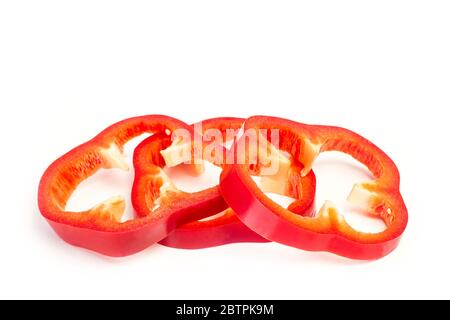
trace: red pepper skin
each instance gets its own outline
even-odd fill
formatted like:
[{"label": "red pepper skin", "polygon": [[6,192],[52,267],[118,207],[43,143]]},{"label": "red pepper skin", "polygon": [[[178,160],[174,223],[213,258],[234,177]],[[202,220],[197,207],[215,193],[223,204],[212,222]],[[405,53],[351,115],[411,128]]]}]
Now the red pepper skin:
[{"label": "red pepper skin", "polygon": [[[195,249],[206,248],[241,242],[267,242],[269,241],[252,231],[239,220],[232,210],[221,208],[217,206],[212,206],[204,210],[208,215],[207,219],[192,222],[178,225],[176,229],[159,243],[170,247],[185,249]],[[132,195],[132,201],[138,216],[145,216],[151,214],[151,205],[155,202],[155,197],[151,195],[162,186],[155,179],[153,172],[157,172],[166,165],[160,151],[170,146],[171,142],[169,138],[163,135],[154,135],[143,141],[136,149],[134,155],[135,179]],[[302,199],[293,203],[289,208],[298,214],[311,215],[314,210],[315,184],[315,177],[312,172],[302,179],[300,175],[300,168],[294,167],[290,179],[290,187],[287,194],[292,197],[298,197],[302,193]],[[218,129],[224,137],[227,130],[238,130],[246,120],[238,118],[215,118],[203,121],[200,134],[207,137],[209,129]],[[222,198],[218,186],[193,194],[179,193],[185,196],[194,196],[200,199],[207,193],[215,194],[217,202]],[[227,150],[223,148],[222,151],[224,156]]]},{"label": "red pepper skin", "polygon": [[227,209],[220,216],[214,217],[210,220],[201,220],[185,224],[177,228],[159,243],[165,246],[180,249],[201,249],[220,246],[235,243],[264,243],[269,241],[254,232],[243,224],[231,209]]},{"label": "red pepper skin", "polygon": [[[197,249],[213,247],[238,242],[269,242],[267,240],[247,228],[226,205],[219,191],[219,185],[199,192],[191,193],[179,192],[179,199],[185,197],[195,197],[202,200],[209,194],[209,198],[220,204],[196,209],[203,210],[202,215],[208,220],[199,220],[187,223],[179,221],[176,229],[171,232],[160,244],[170,247],[182,249]],[[133,185],[132,196],[132,203],[138,216],[143,217],[151,214],[151,207],[155,200],[154,193],[158,191],[161,186],[154,174],[166,165],[160,151],[170,147],[171,142],[170,138],[164,135],[158,134],[147,138],[136,147],[134,154],[135,180]],[[216,118],[202,121],[201,136],[209,129],[219,129],[224,136],[227,130],[238,130],[242,125],[245,119],[234,118]],[[183,202],[183,205],[192,206],[192,203]],[[173,201],[172,195],[167,197],[168,201]]]},{"label": "red pepper skin", "polygon": [[[256,233],[249,228],[242,222],[231,208],[228,208],[223,214],[207,219],[184,224],[176,229],[159,243],[169,247],[184,249],[199,249],[212,247],[235,243],[251,242],[256,243],[270,242],[270,241]],[[315,212],[314,200],[315,196],[316,178],[312,171],[305,177],[301,177],[300,174],[291,176],[291,197],[299,197],[299,192],[302,193],[301,198],[290,205],[287,209],[295,214],[305,216],[312,216]]]},{"label": "red pepper skin", "polygon": [[257,116],[246,120],[245,128],[279,130],[280,134],[280,149],[289,153],[304,165],[303,175],[309,172],[313,162],[320,152],[331,151],[340,151],[348,154],[367,166],[375,178],[375,181],[362,184],[355,188],[349,199],[363,199],[368,207],[369,212],[382,218],[388,227],[385,231],[374,234],[359,232],[350,227],[333,207],[324,207],[315,218],[308,218],[295,215],[275,204],[261,192],[251,178],[248,166],[236,164],[226,166],[221,176],[221,193],[229,205],[249,228],[268,239],[290,246],[311,251],[327,251],[342,256],[354,259],[369,260],[378,259],[392,252],[397,246],[407,224],[408,218],[407,210],[399,190],[400,178],[398,170],[393,161],[381,150],[368,140],[351,131],[336,127],[306,125],[280,118]]},{"label": "red pepper skin", "polygon": [[[120,218],[124,208],[124,201],[117,199],[100,205],[84,212],[66,212],[65,208],[67,201],[80,182],[91,176],[101,168],[123,167],[120,161],[120,155],[126,142],[144,133],[170,133],[179,128],[191,130],[190,126],[176,119],[161,115],[149,115],[124,120],[111,126],[89,141],[77,147],[64,155],[49,166],[41,180],[38,193],[38,204],[41,213],[61,238],[70,244],[92,250],[108,256],[119,257],[130,255],[136,253],[161,240],[174,229],[178,221],[192,221],[202,218],[201,214],[205,208],[211,207],[211,203],[216,204],[216,195],[209,195],[201,200],[196,202],[195,206],[180,206],[176,203],[170,203],[163,205],[148,216],[121,223]],[[222,200],[217,205],[225,207]]]},{"label": "red pepper skin", "polygon": [[160,190],[164,182],[161,178],[162,169],[165,165],[165,161],[159,152],[165,149],[171,145],[171,137],[163,134],[155,134],[146,139],[136,147],[134,154],[135,179],[133,185],[131,199],[137,216],[142,218],[154,215],[154,209],[156,201],[159,201],[161,207],[191,212],[190,214],[170,221],[170,231],[184,224],[218,214],[228,208],[219,191],[218,187],[209,188],[198,192],[190,193],[181,191],[174,188],[166,192],[161,199]]},{"label": "red pepper skin", "polygon": [[[197,249],[213,247],[238,242],[269,242],[267,240],[247,228],[228,207],[221,195],[218,186],[198,192],[188,193],[179,191],[177,203],[182,203],[182,206],[193,207],[193,202],[186,202],[185,198],[191,197],[201,201],[206,198],[211,199],[208,206],[201,208],[195,206],[195,210],[202,210],[202,216],[206,217],[208,221],[200,220],[184,224],[181,220],[177,220],[177,228],[159,243],[165,246],[182,249]],[[155,200],[155,195],[161,186],[157,176],[153,175],[166,165],[160,152],[169,146],[171,142],[169,137],[160,134],[151,136],[138,145],[134,153],[135,179],[132,192],[132,203],[138,216],[143,217],[152,214],[151,208]],[[173,193],[166,200],[171,202],[175,201]]]}]

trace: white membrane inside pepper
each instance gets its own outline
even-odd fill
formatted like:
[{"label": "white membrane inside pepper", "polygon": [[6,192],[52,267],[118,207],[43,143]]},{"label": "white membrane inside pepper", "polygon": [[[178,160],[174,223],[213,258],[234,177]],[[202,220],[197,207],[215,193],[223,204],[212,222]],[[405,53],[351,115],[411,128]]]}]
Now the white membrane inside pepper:
[{"label": "white membrane inside pepper", "polygon": [[108,168],[118,168],[127,171],[129,170],[129,166],[125,160],[125,156],[124,154],[115,143],[112,143],[109,148],[103,148],[99,151],[106,160],[108,165]]}]

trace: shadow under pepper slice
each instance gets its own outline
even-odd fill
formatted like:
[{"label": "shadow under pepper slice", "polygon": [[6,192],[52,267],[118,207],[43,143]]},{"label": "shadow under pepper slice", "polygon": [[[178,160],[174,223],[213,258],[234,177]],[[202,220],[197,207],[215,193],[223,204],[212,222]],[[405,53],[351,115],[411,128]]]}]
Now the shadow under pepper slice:
[{"label": "shadow under pepper slice", "polygon": [[[287,245],[310,251],[327,251],[349,258],[367,260],[380,258],[392,252],[397,246],[408,221],[407,210],[399,190],[400,179],[398,170],[393,161],[381,150],[368,140],[349,130],[337,127],[307,125],[280,118],[259,116],[248,118],[243,128],[259,130],[279,130],[279,148],[290,154],[294,160],[301,162],[304,166],[302,172],[303,176],[310,172],[313,162],[321,152],[332,151],[339,151],[350,155],[357,160],[367,166],[375,178],[374,181],[355,185],[347,200],[365,209],[371,214],[381,217],[387,226],[385,231],[378,233],[366,233],[357,231],[350,226],[331,203],[327,202],[315,217],[302,217],[282,208],[268,198],[257,186],[251,178],[251,168],[246,164],[235,163],[226,167],[222,173],[220,186],[223,197],[240,218],[249,228],[266,238]],[[242,139],[237,143],[236,148],[246,141]]]},{"label": "shadow under pepper slice", "polygon": [[77,147],[64,155],[49,166],[41,180],[38,193],[38,201],[40,212],[60,237],[70,244],[92,250],[108,256],[125,256],[138,252],[159,241],[168,235],[175,228],[177,220],[192,221],[202,218],[202,207],[210,207],[211,203],[220,207],[226,207],[222,200],[213,195],[206,196],[199,202],[194,199],[182,198],[184,202],[195,201],[196,207],[193,211],[189,205],[175,201],[162,205],[147,216],[122,223],[120,220],[125,208],[125,203],[122,198],[116,197],[104,202],[85,212],[65,212],[66,203],[73,192],[81,182],[102,168],[108,169],[113,168],[128,169],[127,165],[123,160],[123,146],[131,139],[145,133],[161,133],[169,136],[177,129],[191,130],[190,126],[176,119],[161,115],[149,115],[124,120],[111,126],[89,141]]}]

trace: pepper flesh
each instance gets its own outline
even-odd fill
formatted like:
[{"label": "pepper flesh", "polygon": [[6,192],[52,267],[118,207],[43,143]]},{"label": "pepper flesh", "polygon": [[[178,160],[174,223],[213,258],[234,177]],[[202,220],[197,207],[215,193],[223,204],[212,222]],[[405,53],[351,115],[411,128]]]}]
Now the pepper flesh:
[{"label": "pepper flesh", "polygon": [[[218,186],[198,192],[190,193],[178,191],[180,196],[176,199],[173,194],[167,194],[166,201],[180,201],[184,197],[195,195],[199,201],[208,196],[216,198],[217,202],[222,201],[223,207],[214,206],[207,208],[203,208],[206,218],[198,221],[187,223],[181,220],[177,221],[176,229],[159,243],[166,246],[185,249],[197,249],[218,246],[235,242],[267,242],[267,240],[258,235],[242,224],[232,211],[228,209],[220,193]],[[166,136],[154,135],[143,141],[136,149],[134,155],[135,177],[132,194],[132,202],[138,216],[144,217],[152,214],[152,208],[163,184],[160,178],[161,170],[166,164],[159,152],[169,146],[171,141]],[[176,189],[166,175],[164,181],[174,193]],[[183,205],[192,206],[190,202],[183,202]]]},{"label": "pepper flesh", "polygon": [[66,204],[71,195],[80,183],[101,169],[117,168],[128,169],[123,159],[123,146],[131,139],[145,133],[164,133],[169,134],[178,129],[191,130],[190,126],[176,119],[161,115],[149,115],[124,120],[113,125],[106,129],[91,140],[77,147],[64,155],[51,164],[44,174],[40,182],[38,194],[38,201],[40,212],[60,237],[70,244],[92,250],[105,255],[118,257],[125,256],[138,252],[159,241],[169,234],[175,227],[178,220],[189,221],[194,221],[203,217],[203,209],[216,205],[220,207],[226,207],[221,199],[217,202],[215,195],[205,197],[193,206],[185,206],[175,201],[165,202],[148,216],[124,222],[119,222],[125,207],[124,199],[116,197],[104,202],[89,210],[82,212],[69,212],[65,211]]},{"label": "pepper flesh", "polygon": [[[209,209],[207,218],[185,224],[181,224],[160,243],[166,246],[185,249],[194,249],[205,248],[240,242],[265,242],[269,241],[251,230],[240,221],[231,209],[220,212]],[[165,136],[155,135],[146,139],[136,148],[134,156],[134,164],[136,172],[132,198],[138,216],[145,216],[151,213],[148,206],[154,203],[154,199],[151,195],[161,187],[155,180],[155,176],[151,173],[165,166],[165,162],[160,151],[167,150],[171,142]],[[306,178],[301,178],[299,167],[294,167],[291,171],[291,176],[289,180],[289,187],[281,193],[296,198],[301,194],[306,196],[292,203],[291,207],[297,214],[310,215],[314,211],[315,177],[313,173],[309,174]],[[219,131],[221,136],[226,136],[228,130],[234,131],[227,136],[232,139],[244,122],[244,119],[234,118],[215,118],[202,121],[201,126],[193,126],[199,129],[199,133],[209,141],[208,130],[215,129]],[[219,185],[212,188],[196,193],[199,197],[206,192],[214,193],[220,198]],[[211,162],[218,158],[216,153],[215,157],[204,156]],[[223,147],[221,156],[223,160],[227,150]],[[166,156],[170,156],[170,152],[161,152]],[[183,148],[179,146],[174,150],[178,151]]]},{"label": "pepper flesh", "polygon": [[[267,240],[252,231],[243,224],[226,204],[223,208],[206,208],[205,212],[208,216],[204,219],[184,224],[180,220],[176,229],[159,243],[169,247],[185,249],[199,249],[239,242],[267,242]],[[135,149],[134,156],[135,178],[132,194],[132,202],[138,216],[144,217],[151,214],[151,207],[154,202],[152,195],[160,189],[158,178],[153,172],[159,172],[166,164],[163,155],[167,157],[171,155],[168,151],[172,143],[168,138],[162,135],[155,135],[146,139]],[[199,134],[203,136],[209,129],[217,129],[224,136],[227,130],[238,130],[242,125],[245,119],[233,118],[216,118],[203,121]],[[211,194],[224,202],[218,186],[194,193],[200,199],[207,194]],[[185,164],[196,172],[201,173],[193,164]],[[166,183],[172,185],[171,189],[176,189],[166,177]],[[190,193],[184,193],[187,197]]]},{"label": "pepper flesh", "polygon": [[221,176],[221,192],[226,201],[244,223],[251,229],[269,240],[310,251],[327,251],[342,256],[354,259],[370,260],[380,258],[390,253],[397,247],[408,220],[407,210],[399,190],[400,178],[398,170],[393,161],[380,149],[368,140],[349,130],[337,127],[307,125],[280,118],[256,116],[246,120],[245,129],[268,130],[279,130],[279,147],[304,165],[303,176],[309,173],[314,161],[321,152],[330,151],[339,151],[350,155],[357,160],[367,166],[375,178],[374,181],[355,185],[348,198],[350,202],[366,209],[370,213],[382,218],[388,228],[381,233],[363,233],[352,228],[338,212],[333,203],[327,202],[315,217],[303,217],[292,213],[275,204],[259,190],[250,177],[249,165],[235,163],[226,167]]}]

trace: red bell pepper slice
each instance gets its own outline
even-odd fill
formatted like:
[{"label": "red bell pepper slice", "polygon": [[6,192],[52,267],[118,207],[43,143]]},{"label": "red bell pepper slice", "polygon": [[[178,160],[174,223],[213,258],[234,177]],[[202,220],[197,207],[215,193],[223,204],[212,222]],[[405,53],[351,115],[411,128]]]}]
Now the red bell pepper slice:
[{"label": "red bell pepper slice", "polygon": [[[231,209],[218,213],[217,208],[207,208],[208,218],[185,224],[179,224],[177,228],[159,243],[166,246],[185,249],[196,249],[205,248],[240,242],[268,242],[264,238],[252,231],[240,221]],[[154,194],[162,187],[152,172],[159,172],[161,168],[165,166],[165,161],[161,154],[161,150],[166,150],[172,143],[167,136],[159,135],[154,135],[143,141],[136,149],[134,154],[135,178],[132,195],[133,204],[138,215],[143,216],[150,215],[152,206],[155,202]],[[293,168],[290,180],[290,187],[286,191],[290,197],[299,197],[300,192],[305,197],[295,202],[290,206],[297,214],[310,215],[314,209],[315,183],[315,177],[312,172],[305,178],[300,178],[300,170]],[[215,118],[201,122],[200,134],[207,136],[209,128],[219,130],[221,135],[230,138],[234,138],[238,129],[244,124],[244,119],[234,118]],[[213,194],[221,198],[219,186],[191,194],[201,199],[206,194]],[[226,153],[226,149],[222,148],[222,157]],[[229,135],[226,135],[227,130],[232,131]],[[172,185],[171,189],[176,190]]]},{"label": "red bell pepper slice", "polygon": [[[196,249],[212,247],[237,242],[267,242],[267,240],[252,231],[243,224],[239,220],[232,211],[226,208],[218,208],[210,207],[204,211],[208,216],[204,219],[188,223],[179,222],[178,227],[159,243],[171,247],[185,249]],[[164,135],[154,135],[144,140],[135,150],[134,155],[135,179],[132,194],[132,202],[138,216],[144,217],[152,214],[152,208],[155,202],[155,195],[161,187],[158,176],[154,176],[154,172],[159,172],[166,164],[161,152],[171,146],[172,142],[170,138]],[[245,119],[231,118],[217,118],[203,121],[200,134],[202,135],[209,129],[218,129],[224,136],[227,130],[238,130],[242,125]],[[222,199],[218,186],[190,194],[200,199],[208,195],[213,195],[218,199]],[[166,178],[166,182],[173,191],[177,189]],[[186,196],[190,193],[177,192]],[[190,164],[191,168],[195,171],[194,164]],[[182,205],[192,205],[187,202]]]},{"label": "red bell pepper slice", "polygon": [[[203,209],[205,215],[209,215],[204,219],[189,223],[181,220],[177,220],[177,228],[159,243],[166,246],[184,249],[197,249],[218,246],[235,242],[266,242],[268,241],[249,229],[236,217],[232,211],[223,207],[212,206]],[[164,135],[154,135],[144,140],[135,150],[134,155],[135,179],[132,192],[132,200],[137,216],[144,217],[153,214],[152,209],[157,201],[162,184],[160,176],[160,171],[165,165],[164,159],[159,152],[171,146],[171,138]],[[171,192],[178,192],[177,200],[180,206],[193,206],[190,202],[182,201],[183,196],[194,196],[200,201],[206,197],[213,197],[225,204],[219,190],[219,186],[190,194],[185,192],[178,191],[166,177],[165,182]],[[165,201],[175,201],[174,194],[168,194]]]},{"label": "red bell pepper slice", "polygon": [[[176,119],[160,115],[150,115],[132,118],[114,124],[89,141],[79,146],[67,153],[50,165],[44,174],[39,185],[38,200],[40,212],[60,237],[70,244],[98,252],[105,255],[118,257],[125,256],[138,252],[163,239],[175,228],[178,220],[185,221],[194,221],[201,218],[205,208],[218,207],[221,211],[227,207],[221,197],[217,197],[216,193],[204,195],[200,200],[182,196],[183,205],[177,202],[178,196],[177,192],[159,196],[162,200],[159,208],[155,209],[151,215],[125,222],[120,222],[126,204],[122,198],[114,198],[104,202],[93,208],[84,212],[66,212],[65,208],[67,201],[80,182],[92,175],[100,169],[116,168],[127,169],[127,165],[123,160],[123,147],[126,142],[144,133],[161,133],[169,136],[172,132],[180,128],[191,131],[190,126]],[[194,203],[193,207],[185,203]],[[167,196],[171,201],[164,201]]]},{"label": "red bell pepper slice", "polygon": [[[385,153],[368,140],[353,132],[342,128],[336,127],[307,125],[280,118],[258,116],[247,119],[244,130],[253,129],[258,130],[265,129],[269,131],[279,130],[279,148],[289,154],[304,165],[302,176],[309,173],[314,161],[321,152],[330,151],[339,151],[348,154],[365,165],[375,177],[374,181],[355,185],[348,199],[352,203],[363,207],[370,213],[382,218],[388,228],[381,233],[366,233],[357,231],[350,226],[331,203],[326,203],[315,217],[302,217],[282,208],[265,196],[250,177],[251,171],[248,164],[235,163],[226,167],[221,176],[221,193],[229,205],[249,228],[266,238],[286,245],[312,251],[327,251],[342,256],[355,259],[370,260],[380,258],[392,252],[397,246],[408,221],[408,212],[399,190],[400,178],[396,165]],[[235,149],[245,141],[241,139],[236,145]]]}]

